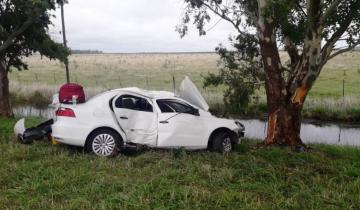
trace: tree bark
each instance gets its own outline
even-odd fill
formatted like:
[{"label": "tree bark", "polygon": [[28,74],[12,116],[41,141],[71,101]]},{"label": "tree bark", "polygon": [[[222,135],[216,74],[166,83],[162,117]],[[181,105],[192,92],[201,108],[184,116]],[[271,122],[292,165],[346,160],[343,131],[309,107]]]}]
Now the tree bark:
[{"label": "tree bark", "polygon": [[300,148],[305,147],[300,137],[301,123],[301,110],[302,108],[292,105],[290,101],[284,106],[279,106],[277,110],[269,115],[268,122],[267,136],[263,144],[267,146],[270,145],[279,145],[279,146],[283,145],[290,146],[294,148]]},{"label": "tree bark", "polygon": [[0,61],[0,117],[13,117],[13,114],[10,103],[9,85],[8,72],[5,63],[4,63]]},{"label": "tree bark", "polygon": [[305,148],[300,137],[302,103],[298,103],[297,99],[305,100],[308,90],[304,91],[305,95],[299,94],[294,98],[288,89],[283,75],[284,71],[282,66],[276,41],[276,35],[273,21],[271,17],[262,17],[262,10],[267,6],[268,0],[258,0],[258,5],[259,9],[258,14],[258,21],[257,25],[260,48],[265,72],[265,87],[267,98],[268,114],[269,112],[268,121],[267,135],[263,143],[267,146],[272,145],[284,145],[299,149],[300,148]]}]

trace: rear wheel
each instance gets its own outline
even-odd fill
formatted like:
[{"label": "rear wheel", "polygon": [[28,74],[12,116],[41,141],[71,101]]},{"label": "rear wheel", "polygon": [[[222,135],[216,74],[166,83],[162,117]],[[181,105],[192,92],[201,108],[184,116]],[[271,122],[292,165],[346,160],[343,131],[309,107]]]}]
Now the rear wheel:
[{"label": "rear wheel", "polygon": [[122,145],[122,140],[120,135],[114,131],[106,129],[102,129],[92,133],[87,144],[87,151],[89,151],[99,156],[110,157],[116,155],[119,151]]},{"label": "rear wheel", "polygon": [[215,134],[212,140],[212,150],[215,151],[222,153],[228,153],[232,151],[233,147],[233,145],[230,134],[226,132],[220,132],[216,134]]}]

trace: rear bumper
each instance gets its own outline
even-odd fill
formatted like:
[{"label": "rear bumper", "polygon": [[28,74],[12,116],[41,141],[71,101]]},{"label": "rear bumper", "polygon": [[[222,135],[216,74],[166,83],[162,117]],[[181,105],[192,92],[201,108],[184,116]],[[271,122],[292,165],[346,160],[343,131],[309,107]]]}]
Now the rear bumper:
[{"label": "rear bumper", "polygon": [[35,127],[30,127],[32,128],[25,129],[25,121],[26,120],[22,119],[18,121],[14,127],[14,131],[16,136],[21,140],[21,142],[25,144],[29,144],[33,142],[35,140],[43,139],[44,137],[48,137],[49,139],[49,135],[51,132],[51,125],[55,122],[51,119],[40,124]]},{"label": "rear bumper", "polygon": [[85,126],[80,125],[80,123],[74,123],[68,122],[71,120],[59,120],[61,121],[56,121],[52,126],[52,136],[54,140],[60,143],[65,144],[76,146],[79,146],[84,147],[87,136],[87,127]]}]

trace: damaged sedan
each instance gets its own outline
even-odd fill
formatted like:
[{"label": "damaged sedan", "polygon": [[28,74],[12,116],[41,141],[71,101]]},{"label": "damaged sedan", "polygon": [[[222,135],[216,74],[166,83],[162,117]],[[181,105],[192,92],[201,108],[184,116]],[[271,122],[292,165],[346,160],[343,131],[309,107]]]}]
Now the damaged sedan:
[{"label": "damaged sedan", "polygon": [[[208,110],[208,105],[190,78],[186,77],[181,83],[179,96],[167,91],[149,91],[137,88],[125,88],[108,91],[98,95],[85,102],[83,94],[65,93],[59,93],[59,101],[55,104],[56,108],[54,119],[45,124],[45,130],[50,132],[44,132],[44,126],[38,126],[39,130],[31,127],[30,131],[38,131],[39,135],[48,135],[54,142],[83,147],[87,150],[101,156],[112,156],[118,153],[124,147],[144,146],[155,148],[182,148],[190,150],[201,149],[207,149],[224,153],[229,152],[233,149],[234,145],[239,143],[240,138],[244,136],[245,128],[239,121],[215,117]],[[29,132],[24,126],[24,120],[20,120],[15,127],[15,134],[25,142]]]}]

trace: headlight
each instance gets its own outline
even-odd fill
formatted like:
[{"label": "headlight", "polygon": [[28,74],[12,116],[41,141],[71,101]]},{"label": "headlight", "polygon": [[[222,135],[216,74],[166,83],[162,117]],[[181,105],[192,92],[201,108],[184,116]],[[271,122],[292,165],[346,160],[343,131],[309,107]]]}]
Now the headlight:
[{"label": "headlight", "polygon": [[241,123],[239,121],[235,121],[235,123],[240,129],[241,130],[245,130],[245,126]]}]

